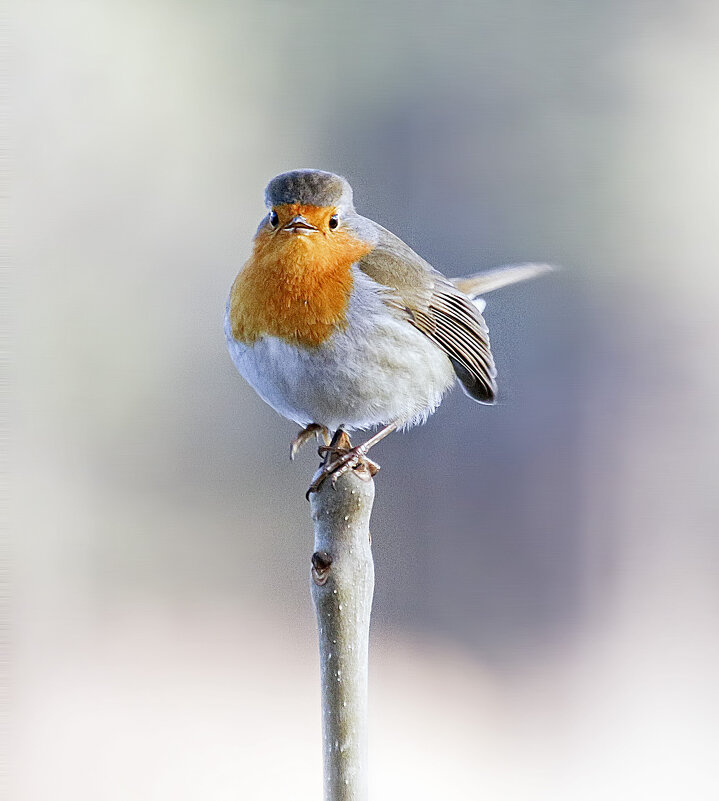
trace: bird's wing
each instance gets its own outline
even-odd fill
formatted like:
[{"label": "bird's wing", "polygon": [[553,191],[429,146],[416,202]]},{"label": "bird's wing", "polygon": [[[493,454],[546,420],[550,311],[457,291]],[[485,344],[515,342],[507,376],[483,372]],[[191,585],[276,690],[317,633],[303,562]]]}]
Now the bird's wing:
[{"label": "bird's wing", "polygon": [[359,260],[358,268],[379,284],[387,288],[386,303],[435,343],[447,354],[462,385],[469,396],[482,403],[493,403],[496,395],[496,370],[490,348],[487,326],[477,306],[450,281],[434,269],[401,240],[385,229],[381,229],[380,241],[374,249]]}]

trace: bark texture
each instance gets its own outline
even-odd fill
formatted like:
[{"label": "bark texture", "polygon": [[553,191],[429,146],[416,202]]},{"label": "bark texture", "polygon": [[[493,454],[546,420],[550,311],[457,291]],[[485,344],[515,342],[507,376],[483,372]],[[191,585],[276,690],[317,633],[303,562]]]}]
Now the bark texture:
[{"label": "bark texture", "polygon": [[364,801],[367,797],[367,700],[369,627],[374,584],[374,566],[372,557],[369,524],[374,498],[374,482],[362,480],[351,471],[339,479],[334,487],[329,479],[311,497],[315,541],[311,573],[311,590],[318,623],[321,668],[324,775],[324,801]]}]

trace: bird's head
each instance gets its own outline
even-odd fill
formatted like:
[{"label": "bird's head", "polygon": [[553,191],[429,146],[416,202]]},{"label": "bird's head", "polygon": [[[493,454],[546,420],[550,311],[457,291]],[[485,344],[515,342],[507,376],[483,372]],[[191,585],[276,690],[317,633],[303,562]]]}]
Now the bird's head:
[{"label": "bird's head", "polygon": [[324,171],[305,169],[280,174],[270,181],[265,192],[265,201],[269,212],[260,224],[259,231],[271,233],[281,237],[310,237],[320,235],[327,237],[344,229],[348,219],[354,212],[351,187],[343,177]]},{"label": "bird's head", "polygon": [[332,173],[315,170],[295,170],[276,176],[269,183],[264,194],[268,212],[261,222],[254,239],[252,254],[233,285],[230,304],[230,319],[234,338],[243,342],[253,342],[260,336],[269,334],[294,344],[316,346],[324,342],[335,330],[346,324],[346,314],[354,281],[352,265],[373,249],[376,235],[371,222],[354,212],[351,187],[345,179]]}]

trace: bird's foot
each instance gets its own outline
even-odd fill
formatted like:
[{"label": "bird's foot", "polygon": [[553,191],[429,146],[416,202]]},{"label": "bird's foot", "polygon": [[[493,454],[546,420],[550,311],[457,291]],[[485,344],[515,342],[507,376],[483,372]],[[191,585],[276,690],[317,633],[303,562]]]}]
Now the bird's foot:
[{"label": "bird's foot", "polygon": [[291,444],[290,449],[290,459],[294,460],[301,447],[314,437],[318,439],[321,437],[324,439],[325,445],[329,445],[330,441],[330,432],[325,426],[315,423],[311,423],[302,430],[298,434]]},{"label": "bird's foot", "polygon": [[354,470],[360,478],[367,481],[379,471],[380,467],[377,463],[367,457],[365,445],[348,448],[319,447],[318,453],[334,457],[324,467],[325,477],[330,474],[334,486],[339,478],[350,470]]},{"label": "bird's foot", "polygon": [[[361,445],[347,450],[332,449],[331,453],[335,457],[326,464],[321,465],[314,477],[312,482],[306,493],[308,500],[310,494],[317,491],[329,476],[333,489],[340,477],[351,470],[362,480],[369,481],[379,471],[380,467],[377,463],[367,457]],[[329,448],[319,448],[320,451],[330,452]]]},{"label": "bird's foot", "polygon": [[378,464],[366,457],[367,443],[353,447],[348,436],[344,430],[340,429],[335,435],[330,445],[318,447],[318,454],[325,459],[315,475],[306,495],[309,500],[310,493],[317,492],[327,478],[331,478],[333,488],[340,477],[351,470],[361,479],[368,481],[377,473],[380,468]]},{"label": "bird's foot", "polygon": [[323,463],[315,475],[306,495],[308,500],[311,493],[316,492],[329,475],[331,476],[333,488],[341,476],[350,470],[354,470],[357,476],[369,482],[381,467],[367,457],[367,452],[374,446],[402,424],[400,420],[387,425],[381,429],[360,446],[352,447],[347,433],[341,427],[336,431],[329,446],[321,446],[318,450],[319,455],[324,457]]}]

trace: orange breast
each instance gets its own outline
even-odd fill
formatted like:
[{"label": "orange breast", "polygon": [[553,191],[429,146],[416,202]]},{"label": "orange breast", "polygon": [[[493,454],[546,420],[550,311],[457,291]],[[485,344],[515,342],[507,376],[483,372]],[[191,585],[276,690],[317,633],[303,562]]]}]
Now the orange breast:
[{"label": "orange breast", "polygon": [[287,342],[307,347],[315,347],[326,341],[334,331],[346,325],[346,314],[353,283],[351,265],[373,248],[346,232],[318,232],[308,235],[262,230],[256,235],[252,254],[233,284],[230,299],[230,320],[234,339],[250,345],[263,335],[275,336]]}]

